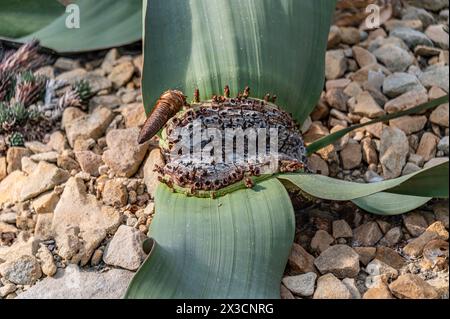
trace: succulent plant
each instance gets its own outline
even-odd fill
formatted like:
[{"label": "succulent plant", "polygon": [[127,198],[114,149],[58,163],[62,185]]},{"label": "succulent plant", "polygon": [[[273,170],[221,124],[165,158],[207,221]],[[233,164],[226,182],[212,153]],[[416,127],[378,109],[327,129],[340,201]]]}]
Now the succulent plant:
[{"label": "succulent plant", "polygon": [[[330,144],[356,128],[435,107],[449,100],[447,96],[413,108],[339,131],[307,145],[305,150],[298,124],[302,124],[312,111],[322,91],[324,79],[324,57],[335,0],[268,0],[252,1],[198,0],[183,4],[161,0],[148,1],[144,30],[144,62],[142,86],[144,105],[149,115],[139,137],[139,142],[145,142],[157,133],[166,164],[155,169],[162,176],[155,194],[155,213],[144,248],[149,255],[129,286],[126,298],[279,298],[281,278],[294,240],[295,226],[294,210],[287,190],[329,200],[351,201],[366,211],[382,215],[403,213],[424,204],[433,197],[448,197],[448,162],[399,178],[371,184],[359,184],[308,173],[304,168],[306,153],[310,154]],[[278,148],[257,147],[256,159],[250,151],[251,139],[239,133],[228,148],[221,143],[227,136],[227,127],[245,132],[246,128],[276,128]],[[264,157],[277,159],[275,166],[266,171]],[[236,155],[238,142],[244,144],[244,152]],[[267,134],[255,140],[267,142]],[[187,98],[181,91],[195,93]],[[178,40],[167,42],[175,33]],[[195,137],[196,127],[200,133],[200,138]],[[161,95],[168,88],[177,88]],[[239,92],[246,85],[249,89]]]},{"label": "succulent plant", "polygon": [[9,136],[8,141],[9,145],[12,147],[24,146],[25,142],[24,137],[20,132],[14,132]]}]

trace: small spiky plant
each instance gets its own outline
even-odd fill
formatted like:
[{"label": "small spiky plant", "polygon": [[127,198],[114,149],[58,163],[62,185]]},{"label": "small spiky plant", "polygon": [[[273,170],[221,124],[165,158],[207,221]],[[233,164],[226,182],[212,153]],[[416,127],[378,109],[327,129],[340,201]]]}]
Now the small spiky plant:
[{"label": "small spiky plant", "polygon": [[15,147],[24,146],[25,144],[24,136],[19,132],[15,132],[9,136],[9,138],[8,142],[11,147]]},{"label": "small spiky plant", "polygon": [[[8,52],[0,62],[0,134],[6,135],[7,139],[17,140],[40,139],[45,135],[62,116],[64,109],[70,106],[84,108],[92,94],[88,82],[83,80],[76,82],[60,97],[56,97],[56,90],[66,86],[66,82],[48,79],[44,76],[34,74],[33,70],[44,63],[48,59],[38,53],[39,41],[33,41],[22,46],[15,52]],[[13,138],[15,133],[20,134],[21,138]],[[17,143],[9,143],[10,147]]]}]

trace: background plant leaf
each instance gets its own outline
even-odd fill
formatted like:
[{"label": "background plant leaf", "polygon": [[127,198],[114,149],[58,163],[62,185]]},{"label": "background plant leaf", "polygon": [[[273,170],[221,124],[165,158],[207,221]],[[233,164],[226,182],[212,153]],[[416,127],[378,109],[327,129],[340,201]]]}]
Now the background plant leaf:
[{"label": "background plant leaf", "polygon": [[359,198],[352,200],[352,202],[362,209],[368,212],[379,215],[396,215],[405,213],[413,210],[423,205],[432,199],[429,197],[412,196],[408,195],[402,195],[385,192],[380,192],[367,196]]},{"label": "background plant leaf", "polygon": [[284,187],[276,178],[260,182],[254,189],[240,190],[216,199],[203,199],[172,192],[167,186],[160,184],[156,192],[155,201],[156,214],[150,228],[149,234],[156,242],[154,249],[135,276],[128,289],[125,298],[280,298],[280,283],[293,242],[295,230],[294,214],[290,199]]},{"label": "background plant leaf", "polygon": [[448,197],[449,186],[448,179],[448,172],[449,162],[447,161],[439,165],[424,169],[418,172],[397,178],[375,183],[358,183],[341,180],[320,175],[300,173],[296,174],[283,174],[278,176],[279,180],[287,181],[295,185],[302,190],[315,197],[323,199],[346,201],[368,196],[380,192],[386,192],[407,195],[431,197]]},{"label": "background plant leaf", "polygon": [[221,94],[225,85],[229,85],[233,96],[248,85],[251,89],[251,95],[260,98],[269,93],[278,95],[277,103],[290,112],[301,122],[308,116],[314,107],[323,88],[324,78],[324,61],[330,24],[335,6],[335,0],[192,0],[188,1],[170,0],[148,0],[145,18],[145,36],[143,90],[143,101],[148,113],[162,92],[169,88],[182,90],[191,100],[194,88],[199,88],[202,100],[209,99],[214,94]]},{"label": "background plant leaf", "polygon": [[438,106],[449,102],[449,95],[447,95],[428,102],[406,110],[386,115],[365,123],[354,125],[344,129],[338,131],[332,134],[326,136],[314,142],[307,146],[308,154],[312,154],[317,151],[333,143],[352,131],[363,127],[377,123],[386,121],[408,115],[414,114],[430,109],[434,108]]},{"label": "background plant leaf", "polygon": [[96,50],[125,45],[138,41],[142,38],[142,0],[130,0],[126,1],[108,0],[95,1],[89,0],[79,0],[75,3],[79,5],[80,11],[80,28],[70,29],[66,27],[66,19],[69,14],[64,14],[57,18],[52,22],[38,31],[21,38],[14,40],[20,42],[26,42],[35,38],[40,40],[42,46],[49,48],[60,53],[68,53],[92,51]]},{"label": "background plant leaf", "polygon": [[16,38],[24,36],[40,29],[47,25],[64,13],[65,7],[56,0],[37,1],[35,0],[1,0],[0,7],[0,37]]}]

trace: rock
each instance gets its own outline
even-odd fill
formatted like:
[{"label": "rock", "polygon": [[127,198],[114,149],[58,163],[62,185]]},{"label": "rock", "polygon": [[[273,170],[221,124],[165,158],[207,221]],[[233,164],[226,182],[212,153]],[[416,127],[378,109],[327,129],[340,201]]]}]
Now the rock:
[{"label": "rock", "polygon": [[26,179],[20,193],[19,201],[25,201],[36,197],[44,192],[54,188],[54,187],[63,183],[69,178],[69,174],[65,171],[55,166],[55,165],[44,162],[40,162],[35,170]]},{"label": "rock", "polygon": [[110,80],[104,77],[103,75],[97,74],[94,72],[90,72],[81,78],[89,84],[92,94],[96,94],[98,92],[103,91],[107,91],[111,88],[112,84]]},{"label": "rock", "polygon": [[109,149],[103,153],[103,160],[111,169],[116,175],[116,176],[129,177],[133,176],[137,171],[145,156],[149,146],[148,143],[142,144],[138,144],[139,128],[132,128],[128,129],[122,129],[112,130],[106,135],[106,141]]},{"label": "rock", "polygon": [[353,236],[353,234],[352,230],[348,224],[345,220],[342,219],[340,220],[333,221],[332,227],[333,231],[333,237],[337,239],[340,238],[349,238]]},{"label": "rock", "polygon": [[438,11],[448,7],[448,0],[408,0],[407,3],[413,6],[422,8],[433,11]]},{"label": "rock", "polygon": [[17,213],[13,212],[5,212],[1,214],[0,215],[0,222],[8,224],[16,224],[17,217]]},{"label": "rock", "polygon": [[387,285],[383,283],[375,287],[370,288],[364,293],[363,298],[364,299],[394,299]]},{"label": "rock", "polygon": [[377,59],[376,58],[372,53],[365,49],[361,47],[357,46],[353,46],[352,51],[353,51],[353,55],[359,66],[362,68],[369,65],[375,64],[377,63]]},{"label": "rock", "polygon": [[25,142],[25,147],[35,154],[42,153],[46,153],[52,151],[51,147],[38,141],[28,141],[30,142]]},{"label": "rock", "polygon": [[416,76],[408,73],[397,72],[390,75],[386,77],[383,83],[383,93],[389,97],[394,98],[410,91],[423,91],[424,88],[419,80]]},{"label": "rock", "polygon": [[356,283],[354,278],[344,278],[342,281],[342,282],[347,288],[350,292],[352,296],[352,299],[361,299],[361,295],[357,287],[356,288]]},{"label": "rock", "polygon": [[90,138],[97,139],[101,137],[105,132],[107,128],[113,119],[114,115],[110,109],[103,107],[98,107],[89,115],[84,115],[70,121],[68,120],[65,126],[67,137],[69,144],[73,147],[76,139],[80,138],[84,138],[86,139]]},{"label": "rock", "polygon": [[9,174],[14,171],[22,169],[21,168],[21,159],[24,157],[28,157],[32,154],[31,153],[28,149],[21,147],[9,147],[7,153],[6,157],[7,165],[7,170],[8,174]]},{"label": "rock", "polygon": [[423,157],[425,162],[426,162],[435,157],[437,148],[437,144],[439,143],[439,140],[434,134],[427,132],[425,133],[424,133],[420,141],[420,143],[416,152],[416,154],[421,156]]},{"label": "rock", "polygon": [[0,182],[0,205],[7,203],[14,203],[19,201],[20,192],[25,181],[27,177],[23,172],[19,171],[13,171]]},{"label": "rock", "polygon": [[398,27],[400,28],[396,28],[390,32],[390,36],[396,37],[401,39],[412,49],[413,49],[418,45],[434,46],[431,40],[423,33],[422,32],[405,27]]},{"label": "rock", "polygon": [[444,136],[440,141],[437,147],[438,149],[438,151],[443,152],[444,155],[448,156],[449,154],[449,136]]},{"label": "rock", "polygon": [[424,160],[422,156],[415,154],[410,154],[408,161],[409,162],[414,164],[420,167],[423,167],[424,163]]},{"label": "rock", "polygon": [[401,130],[407,135],[408,135],[421,131],[425,126],[427,122],[427,117],[425,116],[402,116],[402,117],[390,120],[389,122],[389,126],[397,128]]},{"label": "rock", "polygon": [[57,268],[54,261],[53,256],[49,249],[45,245],[41,245],[41,246],[38,251],[37,256],[40,260],[42,272],[47,276],[52,276],[56,273],[57,269]]},{"label": "rock", "polygon": [[448,82],[449,74],[449,66],[438,65],[434,65],[425,70],[419,78],[420,82],[427,88],[434,87],[438,87],[448,93],[449,91],[449,80]]},{"label": "rock", "polygon": [[444,31],[443,25],[432,25],[427,28],[425,32],[426,36],[430,39],[437,45],[441,48],[445,50],[449,50],[449,37],[448,33]]},{"label": "rock", "polygon": [[43,153],[35,154],[31,156],[29,158],[35,162],[45,161],[51,163],[56,163],[59,154],[57,152],[51,151],[52,152],[47,152]]},{"label": "rock", "polygon": [[110,74],[109,74],[108,78],[113,84],[116,89],[121,87],[123,86],[130,81],[134,73],[135,68],[133,64],[130,62],[126,62],[117,65],[112,69]]},{"label": "rock", "polygon": [[103,202],[107,205],[119,207],[126,206],[128,199],[128,195],[127,188],[123,185],[122,181],[115,179],[105,181],[104,188],[102,192]]},{"label": "rock", "polygon": [[449,247],[449,243],[443,240],[437,239],[438,240],[433,240],[426,244],[423,250],[423,259],[421,263],[421,269],[430,270],[434,269],[435,270],[444,270],[448,267]]},{"label": "rock", "polygon": [[320,277],[317,282],[317,287],[315,293],[314,291],[313,299],[352,299],[352,294],[348,289],[345,284],[344,284],[337,278],[332,274],[327,274]]},{"label": "rock", "polygon": [[374,144],[372,139],[368,138],[364,138],[361,143],[362,146],[362,150],[363,160],[369,165],[373,164],[376,165],[378,164],[378,155]]},{"label": "rock", "polygon": [[330,106],[339,110],[343,111],[347,111],[347,102],[349,98],[343,91],[343,90],[338,88],[334,88],[327,91],[325,96],[327,101]]},{"label": "rock", "polygon": [[341,78],[343,79],[332,80],[326,81],[325,88],[326,86],[326,91],[332,90],[333,89],[337,89],[344,90],[351,82],[351,80],[349,79]]},{"label": "rock", "polygon": [[288,289],[293,293],[300,296],[304,297],[308,297],[313,295],[315,286],[315,282],[317,277],[317,274],[313,272],[310,272],[305,274],[294,276],[290,276],[283,278],[282,282],[286,287]]},{"label": "rock", "polygon": [[140,266],[146,256],[142,248],[142,244],[145,238],[145,236],[138,230],[132,227],[122,225],[118,229],[113,238],[106,248],[103,255],[103,261],[107,264],[131,270],[137,270]]},{"label": "rock", "polygon": [[361,164],[362,160],[362,156],[361,145],[357,142],[353,140],[351,140],[342,150],[340,153],[342,161],[343,168],[346,169],[352,169],[357,167]]},{"label": "rock", "polygon": [[13,283],[9,283],[5,285],[0,287],[0,298],[5,298],[6,296],[15,292],[17,288],[16,285],[12,284]]},{"label": "rock", "polygon": [[310,243],[311,249],[320,253],[324,251],[334,242],[334,238],[327,232],[323,230],[318,230],[315,234]]},{"label": "rock", "polygon": [[391,247],[392,247],[399,243],[402,237],[402,231],[400,227],[395,227],[391,229],[390,229],[380,241],[379,244],[384,246]]},{"label": "rock", "polygon": [[410,91],[405,93],[386,103],[384,107],[387,113],[394,113],[400,111],[409,109],[416,106],[428,102],[428,96],[426,90],[422,90],[420,91]]},{"label": "rock", "polygon": [[341,41],[346,44],[351,45],[352,45],[356,44],[360,42],[360,30],[354,27],[341,27],[340,30]]},{"label": "rock", "polygon": [[10,246],[0,246],[0,264],[3,262],[11,261],[25,255],[31,256],[35,255],[39,247],[40,241],[39,239],[33,237],[27,238],[21,238],[19,233],[18,239]]},{"label": "rock", "polygon": [[0,157],[0,182],[6,177],[8,173],[7,172],[7,162],[6,157]]},{"label": "rock", "polygon": [[95,177],[99,176],[99,167],[103,165],[104,164],[102,158],[102,156],[94,153],[95,152],[89,151],[79,151],[74,153],[78,162],[83,172],[85,172]]},{"label": "rock", "polygon": [[414,63],[414,57],[407,51],[397,46],[390,44],[381,47],[374,51],[373,53],[380,62],[384,64],[389,71],[394,72],[401,72],[406,71],[408,67]]},{"label": "rock", "polygon": [[15,226],[2,222],[0,222],[0,234],[12,233],[16,234],[18,231],[18,230]]},{"label": "rock", "polygon": [[449,104],[447,103],[442,105],[438,107],[431,113],[430,118],[430,122],[431,122],[440,126],[449,128]]},{"label": "rock", "polygon": [[[105,237],[115,231],[121,222],[121,216],[114,208],[107,206],[102,206],[97,200],[94,195],[87,194],[85,185],[82,179],[75,177],[71,177],[67,182],[59,202],[55,209],[52,226],[52,230],[57,234],[56,241],[60,251],[63,250],[68,252],[64,258],[70,260],[74,258],[75,261],[80,260],[82,265],[86,264],[94,251]],[[70,239],[71,233],[67,233],[67,228],[78,228],[79,236],[75,238],[81,238],[83,242],[78,251],[73,252],[67,245]]]},{"label": "rock", "polygon": [[442,201],[433,205],[433,211],[437,220],[441,222],[447,230],[449,227],[449,205],[448,201]]},{"label": "rock", "polygon": [[356,103],[352,109],[352,113],[371,118],[375,118],[385,114],[385,112],[378,104],[374,99],[370,93],[366,91],[364,91],[356,97]]},{"label": "rock", "polygon": [[405,20],[420,20],[425,28],[434,23],[436,21],[435,20],[432,14],[425,10],[421,8],[418,8],[413,6],[409,6],[404,9],[404,10],[402,14],[402,19]]},{"label": "rock", "polygon": [[100,264],[102,260],[103,256],[103,250],[101,249],[96,249],[93,254],[91,260],[91,264],[92,266],[96,266]]},{"label": "rock", "polygon": [[356,98],[359,94],[363,92],[363,91],[360,85],[356,82],[352,82],[344,89],[344,93],[349,96],[351,97],[355,97]]},{"label": "rock", "polygon": [[155,166],[164,167],[164,159],[159,148],[152,148],[149,152],[149,154],[147,158],[143,169],[144,175],[144,182],[147,188],[147,192],[149,193],[152,198],[154,198],[154,194],[156,190],[157,185],[159,184],[158,177],[158,173],[153,170],[157,167]]},{"label": "rock", "polygon": [[115,109],[121,105],[121,101],[119,97],[115,95],[104,95],[100,96],[95,96],[90,99],[89,104],[89,108],[92,110],[100,106],[106,107],[110,109]]},{"label": "rock", "polygon": [[315,258],[299,245],[294,242],[288,261],[288,263],[293,272],[297,274],[307,273],[312,272],[316,272],[314,264],[314,260]]},{"label": "rock", "polygon": [[403,219],[403,223],[406,228],[410,234],[414,237],[418,237],[419,236],[427,229],[428,225],[428,224],[423,215],[417,212],[414,212],[402,215]]},{"label": "rock", "polygon": [[353,243],[357,246],[372,246],[376,244],[383,236],[383,235],[376,222],[368,222],[354,229],[353,234]]},{"label": "rock", "polygon": [[72,84],[82,79],[85,74],[86,76],[87,72],[85,69],[81,68],[77,68],[66,72],[64,72],[58,75],[56,78],[57,81],[64,81],[70,84]]},{"label": "rock", "polygon": [[46,214],[53,213],[56,206],[60,198],[58,194],[54,191],[50,191],[50,192],[45,193],[33,200],[32,205],[34,209],[37,214]]},{"label": "rock", "polygon": [[359,259],[362,264],[365,265],[369,264],[369,263],[375,256],[376,252],[376,248],[374,247],[353,247],[354,251],[359,255]]},{"label": "rock", "polygon": [[392,19],[385,22],[385,28],[390,32],[398,28],[406,28],[421,31],[423,30],[423,22],[417,19],[411,20],[402,20]]},{"label": "rock", "polygon": [[405,274],[398,277],[398,279],[390,284],[389,288],[394,295],[398,298],[403,299],[437,299],[438,295],[434,288],[422,279],[416,275],[412,274]]},{"label": "rock", "polygon": [[313,173],[322,175],[329,176],[329,170],[328,165],[321,157],[316,154],[312,154],[309,158],[308,161],[307,166],[308,164],[308,169]]},{"label": "rock", "polygon": [[383,170],[383,175],[385,179],[390,179],[395,178],[401,175],[403,167],[406,163],[406,160],[409,153],[409,147],[408,140],[404,132],[397,128],[385,127],[382,132],[380,146],[380,162],[382,166]]},{"label": "rock", "polygon": [[346,245],[342,245],[338,244],[330,247],[320,254],[320,256],[316,259],[314,263],[318,270],[323,274],[329,273],[333,273],[336,277],[341,278],[351,277],[356,277],[360,270],[359,265],[359,256],[353,249]]},{"label": "rock", "polygon": [[35,283],[42,275],[41,269],[39,264],[36,258],[28,255],[24,255],[16,259],[0,264],[0,272],[1,276],[12,283],[20,285],[31,285]]},{"label": "rock", "polygon": [[338,26],[333,25],[330,27],[330,31],[328,35],[328,40],[327,45],[328,49],[332,48],[338,45],[341,41],[340,30]]},{"label": "rock", "polygon": [[74,170],[79,171],[80,167],[78,163],[75,159],[73,159],[71,154],[69,153],[71,152],[64,151],[63,153],[58,156],[57,162],[57,166],[67,171],[71,171]]},{"label": "rock", "polygon": [[429,226],[425,232],[418,237],[412,240],[403,248],[403,252],[408,255],[414,257],[418,257],[422,252],[426,244],[435,239],[448,240],[448,233],[445,228],[445,226],[439,221]]},{"label": "rock", "polygon": [[442,50],[441,50],[438,48],[426,46],[424,46],[418,45],[420,46],[416,46],[416,47],[414,50],[415,55],[426,57],[428,57],[439,56]]},{"label": "rock", "polygon": [[444,299],[448,299],[449,297],[449,274],[448,272],[440,273],[439,272],[438,276],[432,279],[425,281],[429,284],[435,289],[438,294],[438,298]]},{"label": "rock", "polygon": [[296,299],[292,293],[283,285],[281,285],[280,290],[280,295],[281,299]]},{"label": "rock", "polygon": [[401,255],[391,248],[381,246],[377,248],[377,252],[375,258],[380,261],[394,268],[395,269],[399,270],[404,266],[406,261]]},{"label": "rock", "polygon": [[141,127],[144,123],[146,119],[146,116],[143,104],[141,103],[133,103],[122,106],[119,110],[120,112],[124,118],[126,128],[139,127]]},{"label": "rock", "polygon": [[56,131],[50,135],[49,141],[47,145],[52,149],[57,152],[60,153],[66,149],[68,148],[67,140],[66,139],[64,135],[61,131]]},{"label": "rock", "polygon": [[55,62],[53,66],[64,71],[72,70],[75,69],[80,68],[80,62],[77,60],[61,57],[55,61]]},{"label": "rock", "polygon": [[345,73],[347,69],[347,64],[345,56],[343,50],[332,50],[326,52],[325,75],[327,80],[333,80],[342,77]]},{"label": "rock", "polygon": [[34,286],[18,296],[18,299],[117,299],[122,298],[134,273],[126,270],[114,269],[101,273],[97,272],[82,271],[75,265],[69,265],[64,269],[59,269],[55,276],[45,278]]}]

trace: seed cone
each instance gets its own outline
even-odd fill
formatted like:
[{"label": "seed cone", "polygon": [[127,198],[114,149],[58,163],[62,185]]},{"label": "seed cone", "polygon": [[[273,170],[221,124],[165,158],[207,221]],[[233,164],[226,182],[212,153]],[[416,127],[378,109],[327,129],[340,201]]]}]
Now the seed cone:
[{"label": "seed cone", "polygon": [[152,111],[149,116],[145,122],[143,127],[140,132],[137,142],[141,144],[151,139],[166,124],[168,120],[181,110],[186,104],[186,96],[182,92],[175,90],[169,90],[163,93],[156,103]]}]

